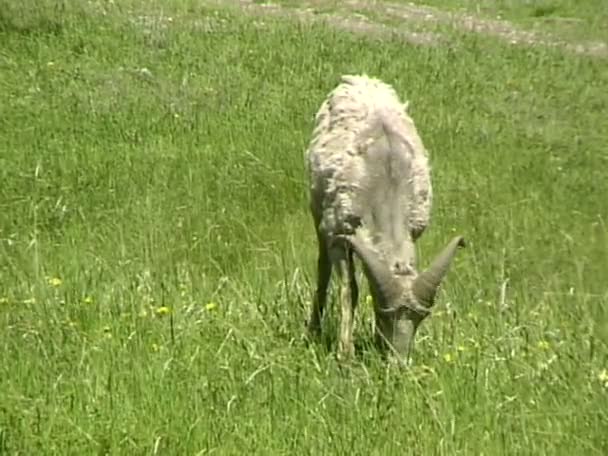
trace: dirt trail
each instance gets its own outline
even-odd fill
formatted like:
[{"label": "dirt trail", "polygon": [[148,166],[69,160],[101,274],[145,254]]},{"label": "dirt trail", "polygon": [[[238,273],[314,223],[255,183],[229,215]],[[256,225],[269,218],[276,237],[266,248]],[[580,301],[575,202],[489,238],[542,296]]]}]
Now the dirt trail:
[{"label": "dirt trail", "polygon": [[[549,34],[524,30],[507,21],[481,18],[470,14],[447,12],[434,7],[369,0],[349,0],[337,2],[316,0],[299,1],[297,7],[289,7],[271,3],[262,3],[252,0],[208,0],[206,4],[235,6],[252,15],[264,15],[295,18],[304,21],[328,23],[340,29],[376,36],[396,35],[413,44],[430,45],[440,44],[444,40],[441,33],[429,30],[431,25],[451,25],[469,32],[486,34],[500,38],[514,45],[521,44],[563,48],[574,53],[603,58],[608,57],[608,43],[601,41],[569,42]],[[367,15],[380,18],[374,21]]]}]

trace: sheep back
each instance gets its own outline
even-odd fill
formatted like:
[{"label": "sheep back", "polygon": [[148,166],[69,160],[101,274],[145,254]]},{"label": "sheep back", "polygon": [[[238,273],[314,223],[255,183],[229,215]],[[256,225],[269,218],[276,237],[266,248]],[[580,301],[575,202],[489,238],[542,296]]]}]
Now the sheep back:
[{"label": "sheep back", "polygon": [[366,208],[361,207],[361,201],[370,201],[360,197],[369,179],[370,166],[366,155],[375,141],[381,136],[389,133],[397,136],[406,147],[400,149],[407,156],[399,157],[407,163],[404,174],[399,177],[407,182],[408,195],[399,200],[404,222],[413,240],[417,239],[429,223],[432,195],[432,190],[427,153],[413,121],[407,112],[408,103],[402,103],[394,89],[380,80],[363,75],[346,75],[341,77],[341,82],[327,97],[316,114],[312,139],[306,153],[311,195],[311,208],[319,229],[327,236],[351,232],[356,228],[355,224],[362,218]]}]

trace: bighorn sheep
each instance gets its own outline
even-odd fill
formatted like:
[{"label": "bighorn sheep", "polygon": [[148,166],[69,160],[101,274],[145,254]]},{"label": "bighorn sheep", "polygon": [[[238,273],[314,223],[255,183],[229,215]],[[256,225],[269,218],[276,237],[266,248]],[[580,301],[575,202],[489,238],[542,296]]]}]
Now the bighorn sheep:
[{"label": "bighorn sheep", "polygon": [[328,95],[316,115],[313,136],[306,153],[310,183],[310,205],[318,241],[317,287],[308,328],[313,335],[319,333],[333,264],[337,269],[341,313],[338,354],[341,358],[353,355],[353,321],[359,293],[356,280],[353,252],[361,261],[374,303],[377,343],[404,362],[409,358],[418,326],[430,312],[438,288],[459,246],[464,246],[464,239],[459,236],[452,240],[426,271],[417,274],[415,244],[429,222],[432,192],[427,154],[413,121],[407,113],[407,104],[402,104],[393,88],[380,80],[363,75],[345,75],[338,86]]}]

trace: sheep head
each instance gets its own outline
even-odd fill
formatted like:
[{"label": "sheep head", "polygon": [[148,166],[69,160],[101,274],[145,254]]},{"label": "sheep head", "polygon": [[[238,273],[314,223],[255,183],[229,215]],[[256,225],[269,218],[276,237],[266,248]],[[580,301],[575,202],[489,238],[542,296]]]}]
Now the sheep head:
[{"label": "sheep head", "polygon": [[369,282],[375,305],[377,339],[381,346],[387,349],[403,361],[407,360],[413,348],[416,331],[422,321],[429,315],[441,282],[447,273],[458,248],[466,246],[463,236],[458,236],[451,240],[426,270],[417,274],[414,270],[393,271],[380,253],[369,244],[361,234],[343,235],[339,237],[349,244],[361,260]]}]

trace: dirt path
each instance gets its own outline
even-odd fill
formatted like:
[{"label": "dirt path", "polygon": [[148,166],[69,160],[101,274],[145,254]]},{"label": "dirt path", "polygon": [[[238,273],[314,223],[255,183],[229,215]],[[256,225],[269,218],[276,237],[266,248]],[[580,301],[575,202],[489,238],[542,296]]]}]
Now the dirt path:
[{"label": "dirt path", "polygon": [[299,1],[297,7],[283,6],[271,3],[262,3],[251,0],[208,0],[207,4],[237,7],[251,15],[264,15],[295,18],[301,20],[315,22],[324,22],[340,29],[376,36],[396,35],[413,44],[431,45],[440,44],[444,39],[440,32],[433,31],[433,25],[451,25],[465,31],[485,34],[503,39],[512,44],[536,45],[562,48],[574,53],[603,58],[608,57],[608,43],[601,41],[569,42],[548,34],[524,30],[507,21],[482,18],[468,14],[447,12],[433,7],[368,0],[349,0],[336,2],[316,0]]}]

